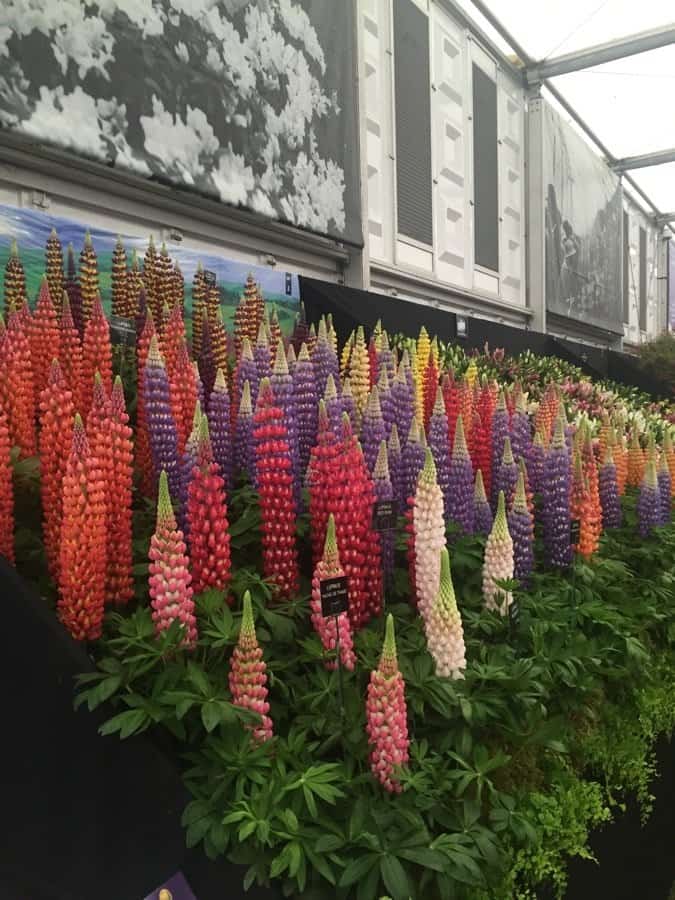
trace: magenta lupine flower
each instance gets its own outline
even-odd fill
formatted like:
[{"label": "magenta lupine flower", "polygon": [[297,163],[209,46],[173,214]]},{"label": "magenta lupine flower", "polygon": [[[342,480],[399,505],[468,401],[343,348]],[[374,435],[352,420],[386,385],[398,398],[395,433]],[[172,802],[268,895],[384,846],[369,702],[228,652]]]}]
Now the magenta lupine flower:
[{"label": "magenta lupine flower", "polygon": [[197,446],[202,415],[201,403],[197,400],[193,417],[192,430],[187,439],[181,461],[180,472],[180,485],[178,521],[186,541],[189,536],[189,524],[187,514],[187,503],[189,487],[194,468],[197,464]]},{"label": "magenta lupine flower", "polygon": [[418,609],[426,623],[431,606],[437,595],[440,575],[440,551],[445,545],[445,524],[443,516],[443,500],[442,493],[437,481],[436,471],[431,451],[427,448],[424,467],[419,477],[413,507],[413,524],[415,563],[415,583]]},{"label": "magenta lupine flower", "polygon": [[[345,574],[340,561],[333,514],[331,513],[328,519],[323,555],[315,567],[313,577],[310,603],[312,624],[321,640],[324,650],[334,653],[337,648],[337,639],[339,635],[341,665],[350,671],[354,669],[356,660],[353,648],[352,632],[347,612],[341,613],[337,616],[323,617],[321,609],[321,592],[320,581],[327,579],[341,577]],[[336,668],[336,660],[331,658],[325,661],[326,668],[331,670]]]},{"label": "magenta lupine flower", "polygon": [[465,534],[472,534],[474,529],[474,489],[473,468],[466,444],[462,416],[457,417],[449,475],[448,500],[448,517],[457,524],[461,532]]},{"label": "magenta lupine flower", "polygon": [[482,474],[482,470],[478,469],[476,474],[474,490],[474,533],[488,535],[492,529],[493,521],[492,511],[486,495]]},{"label": "magenta lupine flower", "polygon": [[648,462],[640,487],[637,506],[639,535],[645,537],[656,527],[661,523],[661,496],[659,490],[655,464],[653,456]]},{"label": "magenta lupine flower", "polygon": [[570,456],[565,440],[563,420],[559,417],[556,421],[554,435],[546,457],[541,488],[543,503],[542,511],[544,544],[546,557],[550,564],[557,567],[566,567],[572,563],[572,552],[570,536],[571,480]]},{"label": "magenta lupine flower", "polygon": [[232,453],[230,427],[231,420],[230,401],[226,379],[222,369],[218,368],[212,393],[210,398],[207,417],[214,459],[218,466],[228,491],[231,487],[232,477]]},{"label": "magenta lupine flower", "polygon": [[544,474],[544,470],[546,455],[542,437],[539,431],[536,431],[528,452],[526,459],[527,470],[530,487],[533,493],[541,493]]},{"label": "magenta lupine flower", "polygon": [[167,472],[170,493],[177,498],[180,494],[180,474],[177,430],[171,407],[169,382],[163,358],[160,352],[157,338],[155,334],[151,340],[146,364],[144,368],[144,394],[147,422],[154,469],[157,478],[163,469]]},{"label": "magenta lupine flower", "polygon": [[465,648],[462,621],[457,605],[452,579],[448,551],[444,546],[440,552],[440,581],[437,595],[431,607],[425,628],[428,649],[435,662],[436,675],[440,677],[462,678],[466,665]]},{"label": "magenta lupine flower", "polygon": [[379,400],[379,393],[376,385],[374,385],[369,396],[362,418],[360,438],[365,460],[369,471],[372,475],[379,450],[382,441],[386,441],[386,432]]},{"label": "magenta lupine flower", "polygon": [[311,449],[314,445],[317,433],[318,404],[319,398],[316,386],[313,367],[306,345],[302,344],[293,376],[300,466],[301,474],[303,478],[307,469]]},{"label": "magenta lupine flower", "polygon": [[599,490],[602,512],[602,521],[604,529],[620,527],[622,522],[622,513],[618,491],[617,473],[611,450],[608,447],[605,461],[599,472]]},{"label": "magenta lupine flower", "polygon": [[451,490],[450,479],[450,454],[448,438],[448,422],[441,389],[437,387],[436,398],[429,424],[429,446],[433,455],[439,485],[442,491],[444,500],[444,515],[446,519],[450,517],[450,511],[452,503],[450,494]]},{"label": "magenta lupine flower", "polygon": [[380,404],[380,406],[385,427],[387,441],[391,433],[392,426],[396,421],[396,411],[393,397],[391,392],[390,381],[387,369],[383,367],[380,371],[377,384]]},{"label": "magenta lupine flower", "polygon": [[407,379],[404,364],[402,359],[391,386],[391,392],[395,413],[395,417],[400,439],[405,442],[410,432],[412,422],[415,412],[414,391]]},{"label": "magenta lupine flower", "polygon": [[[387,501],[395,498],[390,478],[386,441],[382,439],[373,472],[373,480],[375,491],[376,501]],[[386,584],[391,584],[394,570],[394,553],[395,531],[385,531],[380,534],[381,542],[383,571]]]},{"label": "magenta lupine flower", "polygon": [[248,380],[250,393],[251,405],[255,404],[257,400],[258,390],[260,381],[250,342],[247,336],[243,336],[241,354],[235,372],[234,380],[235,388],[234,396],[239,403],[243,390],[244,383]]},{"label": "magenta lupine flower", "polygon": [[426,442],[414,416],[411,423],[407,441],[402,451],[402,489],[405,500],[414,497],[420,472],[424,466]]},{"label": "magenta lupine flower", "polygon": [[151,599],[152,617],[157,635],[168,629],[174,620],[179,619],[186,632],[182,645],[191,649],[197,641],[197,631],[190,572],[188,568],[188,558],[183,534],[177,527],[171,503],[166,472],[162,470],[159,479],[159,489],[156,528],[150,542],[149,555],[149,594]]},{"label": "magenta lupine flower", "polygon": [[486,541],[485,554],[483,568],[483,595],[486,608],[500,612],[502,615],[506,615],[512,602],[512,594],[499,587],[496,582],[514,578],[514,558],[513,543],[508,527],[505,511],[504,493],[500,491],[498,497],[497,510],[492,529]]},{"label": "magenta lupine flower", "polygon": [[402,789],[395,770],[406,765],[409,758],[409,744],[405,695],[405,683],[398,667],[393,617],[390,613],[387,617],[384,645],[378,668],[372,671],[367,691],[366,712],[368,741],[372,748],[370,755],[371,771],[388,792],[400,793]]},{"label": "magenta lupine flower", "polygon": [[508,527],[513,543],[514,565],[514,577],[519,580],[522,586],[527,587],[534,565],[534,524],[532,515],[528,507],[525,489],[525,482],[522,469],[518,475],[513,503],[508,515]]},{"label": "magenta lupine flower", "polygon": [[255,346],[253,350],[253,354],[258,378],[258,383],[264,379],[271,377],[271,352],[264,320],[260,325]]},{"label": "magenta lupine flower", "polygon": [[339,383],[339,362],[328,338],[325,319],[322,317],[319,322],[317,341],[312,357],[316,387],[319,395],[324,393],[328,376],[332,374],[335,384]]},{"label": "magenta lupine flower", "polygon": [[253,743],[259,744],[271,739],[273,735],[273,722],[268,715],[269,711],[266,668],[262,651],[257,640],[251,602],[250,592],[246,591],[243,598],[243,612],[238,642],[232,654],[230,662],[229,684],[233,705],[256,712],[261,718],[260,724],[246,727],[252,732]]},{"label": "magenta lupine flower", "polygon": [[394,498],[398,504],[399,512],[405,508],[405,502],[407,498],[404,495],[403,484],[402,455],[397,426],[394,422],[387,445],[390,476]]},{"label": "magenta lupine flower", "polygon": [[234,458],[234,464],[235,472],[239,474],[244,473],[252,484],[255,484],[255,460],[252,427],[253,416],[251,392],[249,381],[244,381],[239,408],[235,425]]},{"label": "magenta lupine flower", "polygon": [[288,369],[283,343],[280,341],[277,346],[276,356],[271,379],[272,389],[275,403],[282,411],[284,424],[286,428],[292,464],[294,497],[296,508],[300,509],[301,495],[301,485],[300,460],[298,442],[297,421],[295,409],[295,398],[293,380]]},{"label": "magenta lupine flower", "polygon": [[515,459],[519,460],[521,457],[526,460],[529,458],[529,454],[531,442],[531,431],[530,422],[525,403],[525,399],[522,390],[517,393],[514,413],[511,420],[510,433],[512,452]]},{"label": "magenta lupine flower", "polygon": [[203,386],[205,403],[208,405],[215,382],[217,368],[215,359],[211,329],[206,310],[204,310],[203,316],[201,342],[199,361],[199,372]]},{"label": "magenta lupine flower", "polygon": [[671,510],[672,506],[671,493],[671,477],[666,456],[663,452],[661,456],[657,479],[660,497],[660,525],[668,525],[671,520]]},{"label": "magenta lupine flower", "polygon": [[515,489],[519,471],[518,466],[514,459],[511,447],[510,439],[508,436],[504,443],[503,457],[498,468],[494,470],[493,479],[497,492],[502,491],[508,504],[511,502]]},{"label": "magenta lupine flower", "polygon": [[493,474],[492,485],[492,497],[493,507],[496,506],[497,497],[499,492],[494,475],[498,470],[501,464],[504,453],[504,444],[509,434],[509,416],[507,408],[503,388],[499,393],[498,400],[492,418],[492,470]]}]

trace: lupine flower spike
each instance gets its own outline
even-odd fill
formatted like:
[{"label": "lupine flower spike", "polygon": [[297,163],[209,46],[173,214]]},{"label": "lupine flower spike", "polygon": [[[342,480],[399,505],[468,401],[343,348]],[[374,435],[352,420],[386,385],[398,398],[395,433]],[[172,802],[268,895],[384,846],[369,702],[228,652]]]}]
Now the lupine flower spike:
[{"label": "lupine flower spike", "polygon": [[467,448],[464,434],[463,419],[460,414],[457,419],[449,472],[448,507],[449,518],[455,522],[463,534],[473,534],[474,524],[474,498],[473,469]]},{"label": "lupine flower spike", "polygon": [[488,503],[481,470],[479,469],[476,474],[474,490],[474,529],[476,533],[481,534],[488,535],[492,529],[493,521],[492,511],[489,503]]},{"label": "lupine flower spike", "polygon": [[523,586],[527,587],[534,565],[533,545],[534,541],[534,524],[532,514],[527,503],[524,474],[521,469],[518,476],[513,504],[508,515],[508,527],[513,541],[514,563],[514,576]]},{"label": "lupine flower spike", "polygon": [[572,559],[570,532],[571,478],[569,453],[566,444],[562,419],[558,417],[553,438],[546,457],[542,486],[543,506],[544,542],[546,555],[550,564],[557,567],[570,566]]},{"label": "lupine flower spike", "polygon": [[170,497],[166,472],[161,470],[159,481],[156,527],[150,543],[149,588],[152,610],[152,617],[157,635],[168,629],[174,620],[179,619],[184,629],[183,647],[193,648],[197,639],[197,631],[190,572],[188,568],[188,558],[183,534],[177,527]]},{"label": "lupine flower spike", "polygon": [[[393,490],[390,478],[386,442],[382,440],[373,472],[373,479],[377,501],[388,501],[393,500]],[[390,585],[394,570],[394,544],[395,532],[390,530],[381,533],[382,564],[386,583]]]},{"label": "lupine flower spike", "polygon": [[4,556],[12,564],[15,558],[14,549],[14,507],[10,436],[7,418],[0,402],[0,556]]},{"label": "lupine flower spike", "polygon": [[395,770],[406,765],[409,758],[409,744],[405,695],[405,683],[398,667],[393,618],[390,613],[387,618],[384,644],[378,668],[371,672],[367,695],[366,708],[368,741],[372,748],[370,755],[371,772],[390,793],[400,793],[402,789]]},{"label": "lupine flower spike", "polygon": [[612,448],[608,444],[605,460],[599,472],[599,488],[602,513],[603,528],[616,528],[621,526],[622,514],[618,491],[617,472],[612,453]]},{"label": "lupine flower spike", "polygon": [[430,610],[425,629],[428,649],[435,662],[436,675],[440,677],[462,678],[466,663],[462,620],[457,606],[451,573],[448,549],[444,546],[440,552],[440,579],[439,590]]},{"label": "lupine flower spike", "polygon": [[[352,635],[348,614],[344,612],[337,616],[323,617],[321,609],[321,580],[343,577],[344,571],[340,563],[334,517],[330,514],[328,520],[323,555],[315,567],[312,582],[312,593],[310,602],[312,625],[320,638],[325,651],[335,653],[337,646],[337,639],[339,630],[340,664],[350,671],[354,669],[356,660],[353,648]],[[336,669],[336,659],[328,659],[325,663],[327,669]]]},{"label": "lupine flower spike", "polygon": [[658,485],[656,469],[653,458],[646,465],[646,470],[641,483],[637,505],[639,534],[642,538],[648,536],[652,529],[660,524],[661,516],[661,498]]},{"label": "lupine flower spike", "polygon": [[512,602],[512,594],[497,585],[497,581],[508,580],[514,578],[514,560],[513,543],[507,524],[504,494],[500,491],[498,497],[497,510],[492,530],[486,542],[483,570],[483,595],[486,608],[500,612],[502,615],[506,615]]},{"label": "lupine flower spike", "polygon": [[243,612],[238,642],[232,654],[230,662],[229,685],[233,703],[237,706],[257,713],[260,717],[259,724],[246,726],[252,735],[252,739],[255,744],[261,744],[273,737],[273,722],[268,715],[270,707],[268,701],[266,666],[256,635],[250,593],[246,591],[243,598]]},{"label": "lupine flower spike", "polygon": [[419,477],[414,503],[413,516],[415,563],[415,581],[419,611],[426,622],[432,605],[437,595],[440,575],[440,551],[445,545],[445,525],[443,517],[443,496],[436,477],[436,471],[431,451],[427,448],[424,467]]}]

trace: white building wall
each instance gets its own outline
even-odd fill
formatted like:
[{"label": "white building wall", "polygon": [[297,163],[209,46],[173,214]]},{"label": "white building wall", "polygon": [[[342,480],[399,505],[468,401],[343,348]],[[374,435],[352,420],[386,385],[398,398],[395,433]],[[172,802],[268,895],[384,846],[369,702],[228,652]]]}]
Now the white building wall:
[{"label": "white building wall", "polygon": [[[658,285],[658,244],[660,232],[656,225],[631,200],[624,192],[624,211],[628,213],[629,231],[628,284],[628,322],[624,322],[624,339],[626,343],[636,345],[657,336],[663,328],[663,312],[660,308]],[[640,248],[640,228],[646,229],[646,329],[640,329],[640,287],[641,271]]]}]

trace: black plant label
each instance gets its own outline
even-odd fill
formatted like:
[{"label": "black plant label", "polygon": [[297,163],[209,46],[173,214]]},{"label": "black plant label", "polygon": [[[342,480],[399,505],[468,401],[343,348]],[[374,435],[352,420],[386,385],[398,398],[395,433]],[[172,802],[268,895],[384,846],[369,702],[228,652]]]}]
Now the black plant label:
[{"label": "black plant label", "polygon": [[136,324],[134,319],[122,317],[117,315],[111,315],[110,320],[110,331],[111,343],[126,346],[132,345],[135,341],[136,328]]},{"label": "black plant label", "polygon": [[373,510],[373,526],[376,530],[381,531],[394,530],[396,526],[398,511],[398,507],[397,500],[383,500],[375,502]]},{"label": "black plant label", "polygon": [[570,524],[570,540],[571,544],[576,545],[579,543],[580,535],[580,520],[572,520]]},{"label": "black plant label", "polygon": [[347,576],[336,577],[320,580],[321,611],[324,618],[332,616],[336,616],[348,610],[348,581]]}]

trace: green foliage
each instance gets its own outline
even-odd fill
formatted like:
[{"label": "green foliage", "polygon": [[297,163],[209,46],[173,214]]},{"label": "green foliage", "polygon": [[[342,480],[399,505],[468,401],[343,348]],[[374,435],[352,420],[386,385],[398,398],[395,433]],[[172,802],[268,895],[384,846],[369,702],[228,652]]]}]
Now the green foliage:
[{"label": "green foliage", "polygon": [[675,395],[675,336],[669,332],[665,332],[658,337],[640,346],[640,364],[645,371],[660,382],[669,387],[671,395]]},{"label": "green foliage", "polygon": [[[602,555],[590,565],[577,561],[570,579],[545,571],[535,575],[530,592],[517,591],[521,613],[518,625],[483,609],[480,580],[483,539],[457,538],[452,551],[453,578],[464,623],[468,665],[463,681],[436,678],[419,618],[411,606],[403,552],[386,606],[396,619],[399,662],[405,680],[411,743],[409,767],[400,773],[401,795],[385,794],[369,771],[364,702],[370,670],[376,666],[384,633],[379,619],[356,635],[357,669],[343,674],[343,705],[336,672],[325,670],[321,645],[309,622],[307,582],[296,601],[271,604],[269,587],[259,575],[259,519],[255,494],[245,485],[232,495],[233,606],[216,590],[196,598],[200,641],[192,653],[182,650],[179,625],[155,639],[149,610],[143,604],[130,614],[108,613],[96,671],[82,676],[78,701],[92,708],[106,703],[111,715],[101,732],[127,738],[141,732],[173,744],[193,799],[184,812],[187,842],[246,866],[245,885],[277,879],[287,897],[370,900],[385,893],[395,900],[530,897],[542,881],[562,895],[567,857],[588,854],[588,832],[606,821],[627,792],[635,792],[648,812],[654,740],[675,723],[675,700],[672,696],[675,529],[661,529],[654,540],[635,542],[634,497],[625,502],[626,527],[603,538]],[[228,683],[229,657],[238,636],[243,591],[252,592],[257,632],[267,666],[275,738],[260,747],[252,746],[248,729],[257,716],[232,706]],[[139,540],[151,517],[149,510],[138,512]]]}]

